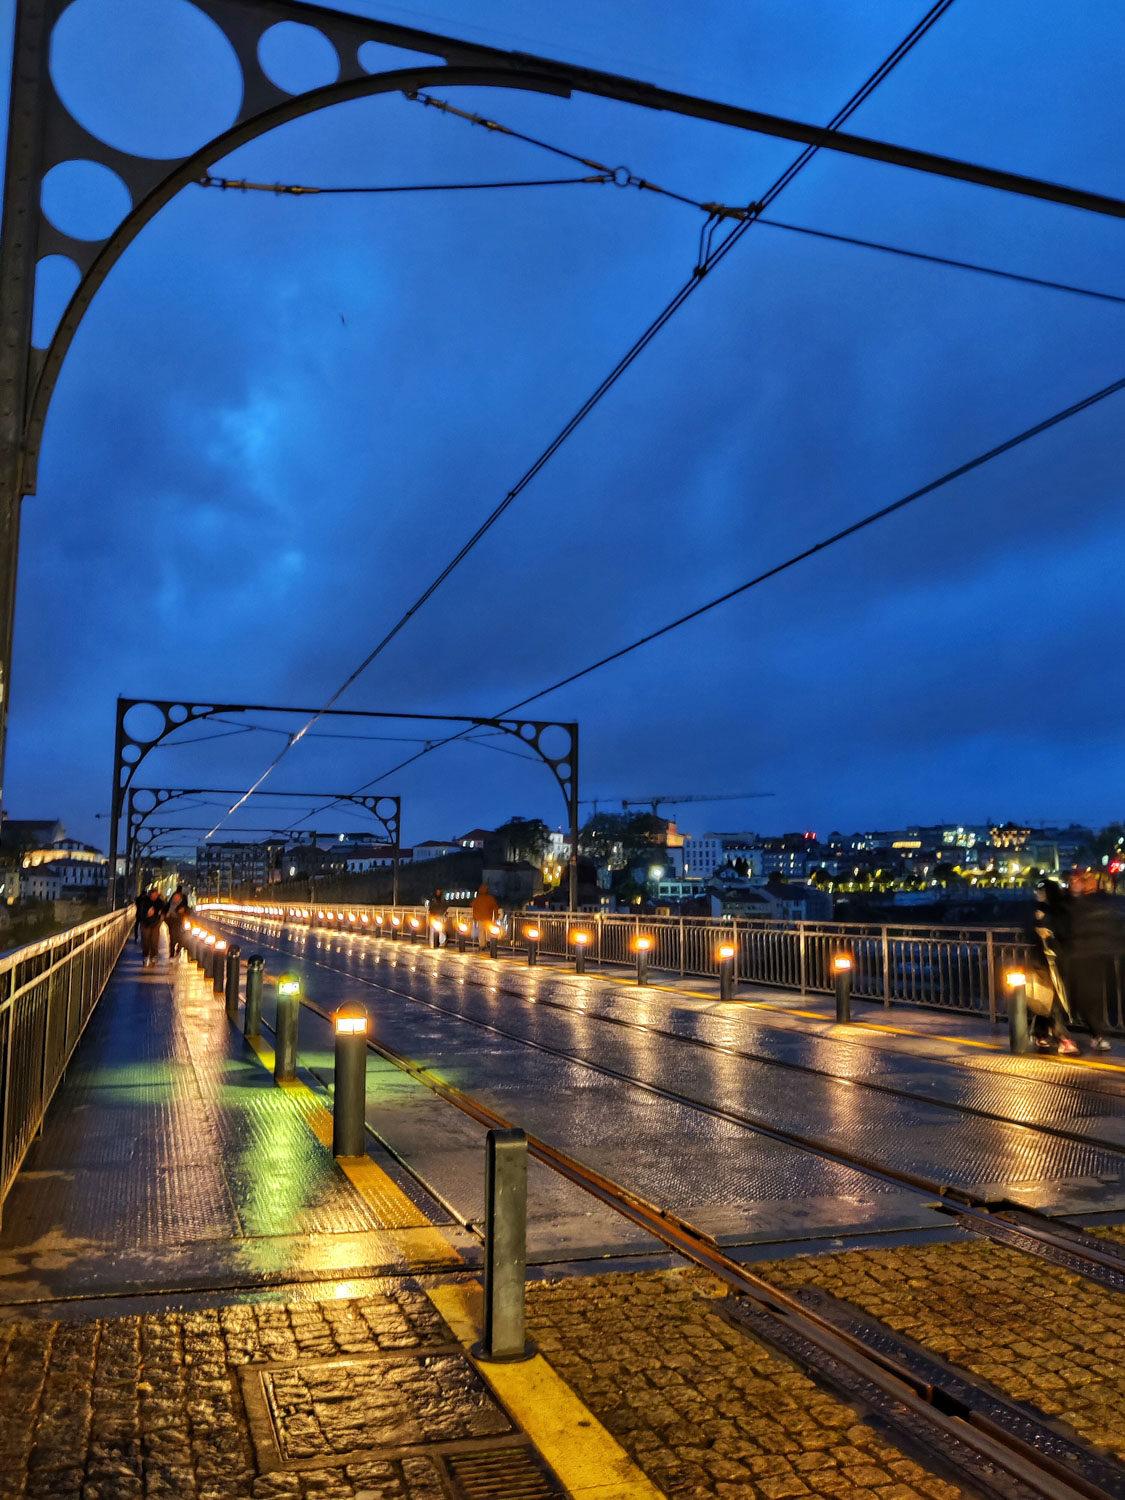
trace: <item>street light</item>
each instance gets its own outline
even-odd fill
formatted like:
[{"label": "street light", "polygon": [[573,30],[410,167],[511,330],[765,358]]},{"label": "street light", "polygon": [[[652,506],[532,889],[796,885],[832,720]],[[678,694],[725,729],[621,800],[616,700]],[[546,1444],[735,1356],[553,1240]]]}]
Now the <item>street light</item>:
[{"label": "street light", "polygon": [[575,946],[575,974],[584,975],[586,971],[586,952],[591,940],[591,935],[584,931],[576,931],[571,933],[570,940]]},{"label": "street light", "polygon": [[647,985],[648,980],[649,954],[653,946],[653,938],[646,936],[638,936],[635,940],[637,985]]},{"label": "street light", "polygon": [[721,944],[717,951],[720,987],[720,1000],[727,1003],[733,999],[734,979],[734,962],[736,954],[736,948],[731,944]]},{"label": "street light", "polygon": [[841,953],[834,956],[833,965],[835,993],[836,1019],[838,1023],[850,1023],[850,1009],[852,978],[854,963],[853,956],[849,953]]},{"label": "street light", "polygon": [[1013,969],[1006,972],[1005,977],[1009,992],[1008,999],[1009,1045],[1011,1053],[1026,1053],[1030,1051],[1030,1042],[1027,1007],[1027,977],[1025,971]]}]

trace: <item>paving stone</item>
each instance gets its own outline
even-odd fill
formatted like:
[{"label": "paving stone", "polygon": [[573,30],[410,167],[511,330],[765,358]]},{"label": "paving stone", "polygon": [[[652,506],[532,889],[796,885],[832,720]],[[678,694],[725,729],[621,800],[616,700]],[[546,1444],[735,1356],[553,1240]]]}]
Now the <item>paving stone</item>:
[{"label": "paving stone", "polygon": [[[761,1274],[783,1286],[816,1285],[854,1304],[1004,1392],[1066,1422],[1083,1440],[1125,1458],[1125,1341],[1114,1337],[1125,1321],[1123,1297],[1009,1247],[980,1239],[956,1243],[803,1257],[761,1265]],[[932,1495],[922,1480],[898,1470],[895,1477]]]},{"label": "paving stone", "polygon": [[799,1370],[719,1317],[712,1303],[727,1291],[701,1274],[664,1272],[531,1283],[528,1294],[528,1331],[585,1402],[655,1484],[675,1500],[788,1500],[789,1496],[860,1497],[864,1488],[843,1476],[850,1463],[865,1481],[878,1479],[877,1495],[904,1484],[907,1492],[891,1500],[956,1500],[957,1487],[947,1485],[940,1493],[921,1490],[920,1480],[930,1478],[918,1464],[896,1472],[890,1465],[911,1462],[858,1420],[854,1412],[814,1386]]}]

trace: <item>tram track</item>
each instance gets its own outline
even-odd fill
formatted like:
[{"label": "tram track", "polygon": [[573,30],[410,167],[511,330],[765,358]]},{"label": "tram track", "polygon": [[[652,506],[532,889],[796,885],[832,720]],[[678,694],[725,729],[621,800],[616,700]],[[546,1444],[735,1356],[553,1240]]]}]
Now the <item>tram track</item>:
[{"label": "tram track", "polygon": [[[1114,1458],[1090,1448],[1064,1428],[894,1334],[885,1325],[825,1293],[803,1289],[791,1293],[726,1255],[710,1235],[531,1133],[527,1144],[533,1157],[728,1286],[731,1295],[718,1307],[731,1323],[785,1355],[934,1471],[991,1500],[1125,1500],[1125,1468]],[[510,1128],[516,1123],[383,1042],[369,1039],[368,1048],[486,1128]],[[307,999],[304,1006],[330,1024],[332,1014]]]},{"label": "tram track", "polygon": [[[857,1170],[875,1179],[937,1200],[931,1207],[949,1215],[954,1224],[977,1235],[1020,1249],[1116,1292],[1125,1292],[1125,1251],[1119,1252],[1109,1243],[1064,1222],[1060,1224],[1013,1201],[985,1199],[942,1180],[908,1172],[799,1132],[785,1129],[744,1112],[699,1099],[499,1025],[417,996],[381,981],[344,971],[355,981],[569,1063],[584,1067],[656,1096],[836,1164]],[[439,1093],[446,1085],[386,1044],[369,1037],[368,1047]],[[329,1022],[331,1015],[306,998],[303,1005]],[[318,959],[304,960],[338,975],[341,970]],[[1007,1125],[1034,1131],[1035,1126],[1003,1117]],[[1105,1147],[1122,1155],[1124,1148],[1110,1144]],[[276,953],[285,952],[270,942]],[[1096,1144],[1083,1137],[1083,1145]]]}]

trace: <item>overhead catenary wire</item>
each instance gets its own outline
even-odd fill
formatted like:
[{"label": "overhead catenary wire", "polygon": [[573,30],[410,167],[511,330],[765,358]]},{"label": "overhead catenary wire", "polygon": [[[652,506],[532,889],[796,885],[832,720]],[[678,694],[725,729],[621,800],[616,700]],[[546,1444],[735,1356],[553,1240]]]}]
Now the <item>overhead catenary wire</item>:
[{"label": "overhead catenary wire", "polygon": [[229,191],[256,192],[284,196],[328,196],[426,193],[548,187],[613,183],[613,175],[600,174],[591,176],[549,179],[529,179],[460,183],[386,185],[332,186],[253,182],[247,180],[222,178],[208,175],[197,180],[199,186]]},{"label": "overhead catenary wire", "polygon": [[[894,501],[871,512],[686,613],[501,710],[495,717],[503,718],[516,713],[547,696],[586,677],[712,611],[892,515],[1118,393],[1125,390],[1125,376],[1092,393]],[[431,745],[355,790],[363,792],[432,752],[465,737],[465,730]]]},{"label": "overhead catenary wire", "polygon": [[[754,216],[742,217],[710,253],[706,265],[697,264],[689,277],[516,484],[493,509],[461,549],[338,688],[324,707],[330,707],[386,648],[499,519],[695,291],[708,271],[722,260],[753,224]],[[826,131],[837,130],[860,106],[951,6],[954,0],[937,0],[830,120]],[[806,146],[774,181],[754,208],[756,213],[769,206],[819,151],[817,143]],[[305,731],[301,731],[281,752],[229,811],[229,817],[258,789]],[[402,768],[398,766],[368,782],[360,790],[373,785]],[[437,743],[433,749],[464,736],[459,733]],[[409,764],[420,757],[415,755],[402,764]],[[221,827],[221,819],[208,837]],[[584,158],[579,158],[585,166],[591,164]]]}]

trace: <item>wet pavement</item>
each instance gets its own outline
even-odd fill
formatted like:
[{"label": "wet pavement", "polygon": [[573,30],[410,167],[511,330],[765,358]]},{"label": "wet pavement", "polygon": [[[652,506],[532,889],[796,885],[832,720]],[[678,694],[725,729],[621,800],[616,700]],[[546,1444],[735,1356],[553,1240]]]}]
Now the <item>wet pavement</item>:
[{"label": "wet pavement", "polygon": [[[984,1027],[961,1043],[952,1034],[957,1018],[928,1014],[912,1036],[858,1024],[840,1028],[803,1002],[751,991],[734,1004],[536,966],[359,936],[288,930],[247,917],[231,927],[246,953],[260,947],[269,972],[281,965],[302,975],[308,999],[330,1011],[347,998],[369,1006],[375,1037],[558,1148],[690,1221],[728,1246],[941,1228],[946,1222],[920,1193],[878,1174],[879,1168],[932,1187],[953,1186],[989,1203],[1009,1201],[1057,1216],[1125,1213],[1125,1070],[988,1051],[998,1038]],[[369,1118],[392,1148],[466,1218],[479,1218],[480,1198],[459,1176],[460,1163],[414,1129],[415,1112],[433,1116],[447,1143],[449,1105],[423,1103],[421,1085],[372,1058]],[[327,1025],[305,1011],[301,1055],[327,1081],[331,1074]],[[917,1013],[879,1011],[880,1025],[912,1030]],[[758,1125],[824,1148],[828,1156],[762,1135]],[[564,1254],[543,1242],[535,1255]]]}]

